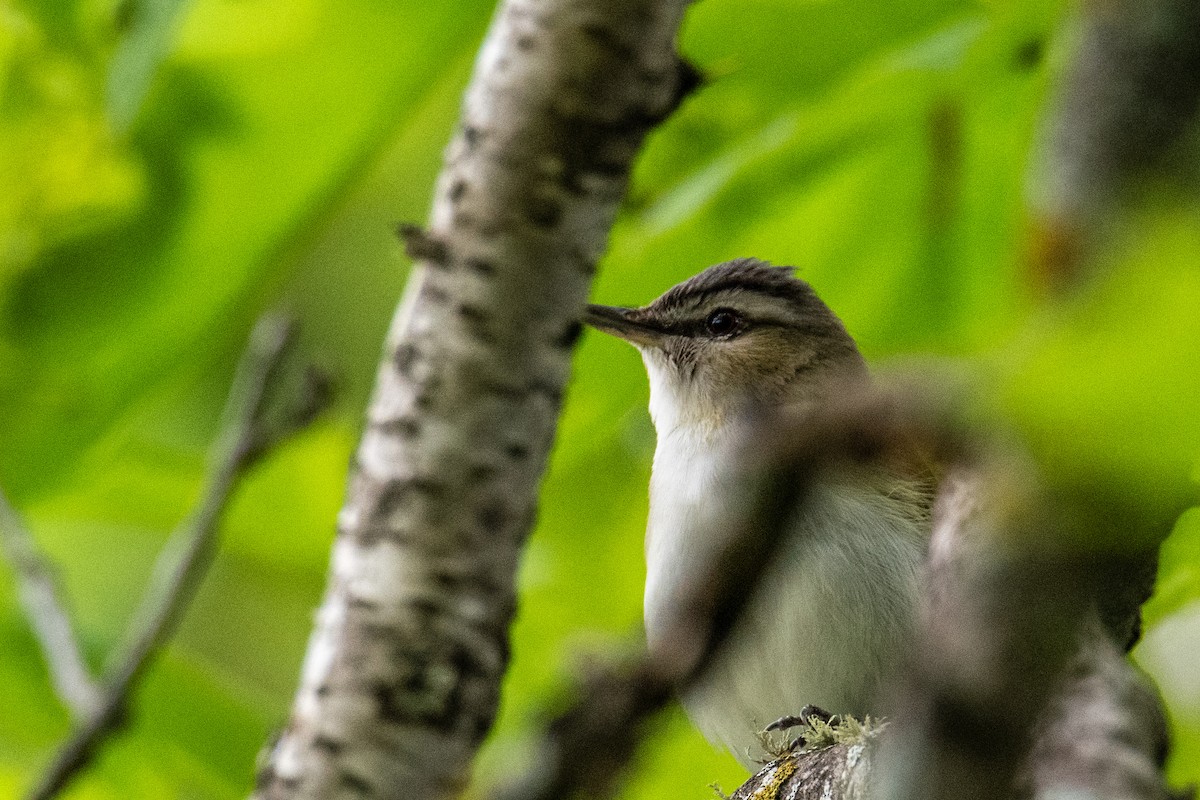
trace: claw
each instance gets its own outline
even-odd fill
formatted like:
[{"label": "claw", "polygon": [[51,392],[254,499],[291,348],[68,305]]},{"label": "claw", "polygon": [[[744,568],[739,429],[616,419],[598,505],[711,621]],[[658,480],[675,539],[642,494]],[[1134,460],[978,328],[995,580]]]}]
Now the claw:
[{"label": "claw", "polygon": [[797,727],[805,723],[801,716],[795,715],[786,715],[776,720],[768,725],[764,728],[764,732],[782,731]]},{"label": "claw", "polygon": [[767,726],[764,731],[770,732],[777,730],[781,731],[801,726],[809,726],[814,719],[829,724],[836,716],[815,705],[805,705],[798,715],[789,715],[781,717]]}]

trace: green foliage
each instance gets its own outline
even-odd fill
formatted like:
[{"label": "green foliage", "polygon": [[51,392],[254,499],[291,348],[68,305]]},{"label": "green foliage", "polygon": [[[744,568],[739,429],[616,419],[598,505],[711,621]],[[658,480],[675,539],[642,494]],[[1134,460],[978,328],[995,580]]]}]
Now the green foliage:
[{"label": "green foliage", "polygon": [[[195,500],[221,400],[239,347],[260,309],[281,304],[302,318],[305,348],[339,375],[338,411],[260,466],[241,490],[225,529],[225,549],[175,642],[152,671],[127,731],[69,796],[239,798],[249,785],[257,747],[284,718],[324,573],[335,513],[380,343],[406,270],[390,231],[395,220],[421,220],[491,3],[478,0],[426,4],[409,0],[0,0],[0,480],[63,570],[89,653],[98,666],[117,638],[164,537]],[[1058,0],[706,1],[691,8],[681,47],[712,79],[650,140],[594,292],[602,302],[641,303],[708,264],[744,254],[796,265],[841,315],[872,359],[923,353],[971,359],[995,400],[1059,484],[1118,502],[1132,524],[1163,524],[1193,500],[1200,430],[1196,363],[1200,363],[1200,243],[1193,200],[1158,191],[1114,249],[1097,283],[1051,309],[1039,305],[1024,269],[1028,167],[1062,35]],[[522,569],[523,597],[500,723],[478,770],[483,778],[521,763],[538,706],[556,696],[580,654],[623,651],[640,626],[641,542],[652,439],[641,363],[620,342],[584,337],[535,533]],[[1177,733],[1176,779],[1200,780],[1200,694],[1187,655],[1200,638],[1200,525],[1191,511],[1168,544],[1140,660],[1163,684]],[[67,729],[4,573],[0,569],[0,795],[15,794]],[[676,711],[661,721],[624,793],[628,798],[709,797],[708,783],[736,786],[741,768],[705,745]]]}]

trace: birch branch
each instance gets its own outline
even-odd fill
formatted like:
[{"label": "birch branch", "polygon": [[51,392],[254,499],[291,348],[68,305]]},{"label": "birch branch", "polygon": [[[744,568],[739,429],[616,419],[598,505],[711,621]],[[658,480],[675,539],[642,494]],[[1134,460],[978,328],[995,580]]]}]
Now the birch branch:
[{"label": "birch branch", "polygon": [[0,490],[0,552],[12,566],[22,609],[41,648],[55,691],[75,719],[86,719],[99,707],[101,690],[93,678],[85,660],[55,577],[53,566],[40,550],[20,516]]},{"label": "birch branch", "polygon": [[458,793],[476,748],[493,723],[508,655],[508,629],[515,607],[514,577],[520,550],[534,520],[536,491],[549,451],[589,284],[626,186],[631,164],[647,132],[674,109],[695,78],[672,49],[686,0],[508,0],[501,5],[479,55],[458,128],[436,189],[429,231],[405,227],[409,255],[419,261],[393,323],[339,523],[329,581],[310,642],[289,724],[261,758],[256,798],[442,798]]},{"label": "birch branch", "polygon": [[284,412],[282,420],[269,420],[270,389],[277,382],[286,351],[293,338],[291,326],[282,320],[267,317],[256,326],[231,388],[220,434],[200,504],[194,513],[175,530],[157,560],[151,580],[130,623],[123,642],[109,661],[97,706],[79,722],[66,742],[60,747],[28,796],[29,800],[48,800],[60,791],[85,768],[106,739],[121,725],[130,695],[143,673],[170,637],[216,554],[220,521],[241,477],[264,451],[292,431],[310,421],[323,405],[324,393],[312,379],[307,379],[301,404]]}]

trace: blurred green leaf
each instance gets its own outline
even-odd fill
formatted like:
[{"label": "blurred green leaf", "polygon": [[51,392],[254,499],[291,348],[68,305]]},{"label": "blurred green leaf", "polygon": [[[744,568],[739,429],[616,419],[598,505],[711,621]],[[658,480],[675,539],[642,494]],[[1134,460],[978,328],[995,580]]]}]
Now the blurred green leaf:
[{"label": "blurred green leaf", "polygon": [[1155,626],[1190,603],[1200,600],[1200,508],[1193,508],[1183,514],[1161,550],[1159,573],[1154,595],[1143,609],[1144,622],[1147,627]]},{"label": "blurred green leaf", "polygon": [[1200,419],[1195,402],[1200,396],[1200,314],[1199,230],[1193,206],[1180,208],[1158,209],[1152,218],[1142,218],[1122,244],[1114,248],[1108,272],[1091,290],[1041,321],[1040,329],[1012,352],[1014,372],[1004,394],[1005,407],[1021,427],[1050,480],[1086,497],[1104,516],[1121,507],[1129,511],[1114,518],[1114,535],[1134,543],[1162,535],[1183,510],[1198,500],[1191,469],[1200,457]]},{"label": "blurred green leaf", "polygon": [[187,4],[184,0],[122,0],[116,11],[116,26],[124,34],[111,59],[106,84],[106,96],[109,118],[116,131],[125,131],[134,119],[147,93],[160,64],[169,52],[183,12]]}]

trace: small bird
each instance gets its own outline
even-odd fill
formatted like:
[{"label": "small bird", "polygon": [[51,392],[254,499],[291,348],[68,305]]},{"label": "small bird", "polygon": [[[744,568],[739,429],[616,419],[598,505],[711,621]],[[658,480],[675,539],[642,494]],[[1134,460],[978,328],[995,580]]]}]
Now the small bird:
[{"label": "small bird", "polygon": [[[807,283],[794,277],[793,269],[746,258],[712,266],[639,309],[589,305],[585,318],[591,326],[632,343],[642,355],[650,383],[649,410],[657,433],[645,547],[647,566],[644,607],[647,642],[652,651],[666,647],[664,633],[683,589],[703,566],[706,542],[699,541],[716,498],[729,497],[728,482],[738,479],[724,458],[748,408],[805,415],[870,382],[866,363],[842,323]],[[748,768],[765,759],[760,732],[766,724],[812,706],[858,717],[876,713],[881,683],[904,661],[918,616],[919,579],[929,540],[929,498],[920,480],[880,464],[860,469],[823,471],[788,524],[789,531],[720,649],[681,699],[689,717],[712,744],[726,747]]]}]

